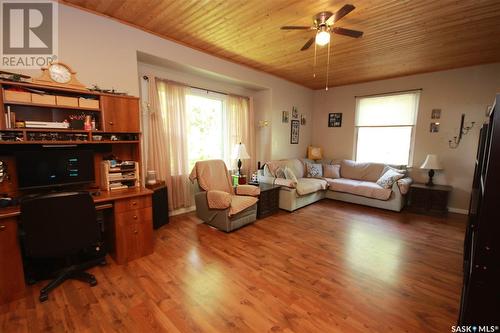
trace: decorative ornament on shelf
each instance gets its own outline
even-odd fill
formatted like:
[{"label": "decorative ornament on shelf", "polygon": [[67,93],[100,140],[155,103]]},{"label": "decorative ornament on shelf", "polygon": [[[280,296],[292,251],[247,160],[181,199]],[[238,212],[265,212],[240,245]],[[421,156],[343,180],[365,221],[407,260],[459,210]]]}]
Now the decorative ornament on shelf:
[{"label": "decorative ornament on shelf", "polygon": [[47,67],[42,68],[42,75],[38,78],[32,79],[33,83],[43,85],[54,86],[68,88],[82,90],[86,90],[86,87],[81,83],[80,83],[76,77],[76,73],[67,65],[61,62],[53,62]]},{"label": "decorative ornament on shelf", "polygon": [[449,140],[449,148],[454,149],[458,148],[462,138],[462,136],[468,134],[469,131],[474,127],[475,123],[476,122],[472,122],[471,121],[470,126],[466,126],[465,123],[465,114],[462,114],[461,119],[460,125],[459,134],[452,139],[454,140]]},{"label": "decorative ornament on shelf", "polygon": [[428,154],[424,162],[420,167],[420,169],[427,169],[429,170],[428,174],[429,178],[428,182],[425,184],[428,186],[433,186],[434,184],[432,179],[435,173],[434,170],[442,170],[441,164],[439,162],[437,155],[433,154]]}]

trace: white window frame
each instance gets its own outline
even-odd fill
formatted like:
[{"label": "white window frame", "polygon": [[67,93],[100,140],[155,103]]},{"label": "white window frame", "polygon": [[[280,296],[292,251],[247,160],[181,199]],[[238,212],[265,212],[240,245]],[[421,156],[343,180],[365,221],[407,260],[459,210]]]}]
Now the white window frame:
[{"label": "white window frame", "polygon": [[355,161],[357,161],[357,157],[358,137],[359,128],[363,127],[371,127],[375,128],[380,127],[411,127],[411,140],[408,155],[408,167],[413,165],[414,152],[415,142],[416,127],[417,123],[420,99],[421,89],[413,90],[396,92],[379,94],[370,95],[364,96],[356,96],[355,107],[355,121],[356,123],[356,114],[358,111],[358,106],[359,100],[363,98],[374,97],[379,97],[400,95],[404,94],[417,93],[419,94],[415,107],[414,124],[412,125],[398,125],[364,126],[358,126],[355,124],[354,138],[353,155]]}]

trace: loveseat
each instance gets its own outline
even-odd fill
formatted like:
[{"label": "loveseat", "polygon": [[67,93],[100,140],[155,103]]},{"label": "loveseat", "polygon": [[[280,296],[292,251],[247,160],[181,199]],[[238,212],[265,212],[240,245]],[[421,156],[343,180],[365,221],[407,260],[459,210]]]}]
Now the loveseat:
[{"label": "loveseat", "polygon": [[[259,170],[258,177],[259,182],[280,185],[279,207],[284,210],[292,211],[325,198],[332,199],[396,211],[401,211],[405,203],[405,196],[412,181],[406,174],[406,169],[400,166],[387,165],[379,163],[361,163],[349,160],[327,160],[315,161],[304,159],[286,159],[288,160],[271,161],[266,163],[263,169]],[[401,175],[395,178],[393,183],[380,183],[382,176],[394,175],[397,173]],[[320,165],[322,170],[319,174],[311,175],[308,168]],[[333,172],[324,172],[328,170]],[[377,180],[381,185],[377,184]]]}]

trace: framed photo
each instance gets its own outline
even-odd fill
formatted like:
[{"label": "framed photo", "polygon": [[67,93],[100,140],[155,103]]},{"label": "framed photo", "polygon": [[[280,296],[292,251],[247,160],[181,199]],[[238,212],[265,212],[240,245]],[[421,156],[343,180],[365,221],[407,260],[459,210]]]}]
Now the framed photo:
[{"label": "framed photo", "polygon": [[290,143],[293,144],[297,144],[299,143],[299,139],[300,121],[298,120],[291,120],[291,130]]},{"label": "framed photo", "polygon": [[431,113],[431,119],[440,119],[441,117],[441,109],[433,109]]},{"label": "framed photo", "polygon": [[329,113],[328,120],[328,127],[341,127],[342,125],[342,113]]},{"label": "framed photo", "polygon": [[440,123],[434,122],[430,124],[430,131],[431,133],[435,133],[439,132]]},{"label": "framed photo", "polygon": [[300,116],[300,121],[301,125],[306,125],[306,119],[304,115],[302,113]]},{"label": "framed photo", "polygon": [[299,116],[298,109],[296,106],[293,106],[292,109],[292,118],[294,119],[298,119]]},{"label": "framed photo", "polygon": [[282,111],[282,123],[288,123],[289,121],[289,112],[287,111]]}]

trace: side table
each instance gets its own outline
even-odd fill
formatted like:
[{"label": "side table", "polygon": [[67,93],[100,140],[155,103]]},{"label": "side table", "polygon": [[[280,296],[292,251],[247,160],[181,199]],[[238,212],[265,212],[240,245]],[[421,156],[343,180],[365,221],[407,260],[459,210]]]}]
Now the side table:
[{"label": "side table", "polygon": [[260,219],[269,216],[273,214],[279,210],[279,196],[280,186],[276,186],[271,184],[261,183],[259,185],[260,191],[259,200],[257,204],[257,218]]},{"label": "side table", "polygon": [[448,211],[447,207],[448,203],[449,194],[452,190],[452,186],[442,185],[435,185],[429,186],[425,184],[415,183],[410,186],[408,201],[408,209],[413,212],[431,215],[446,215]]}]

